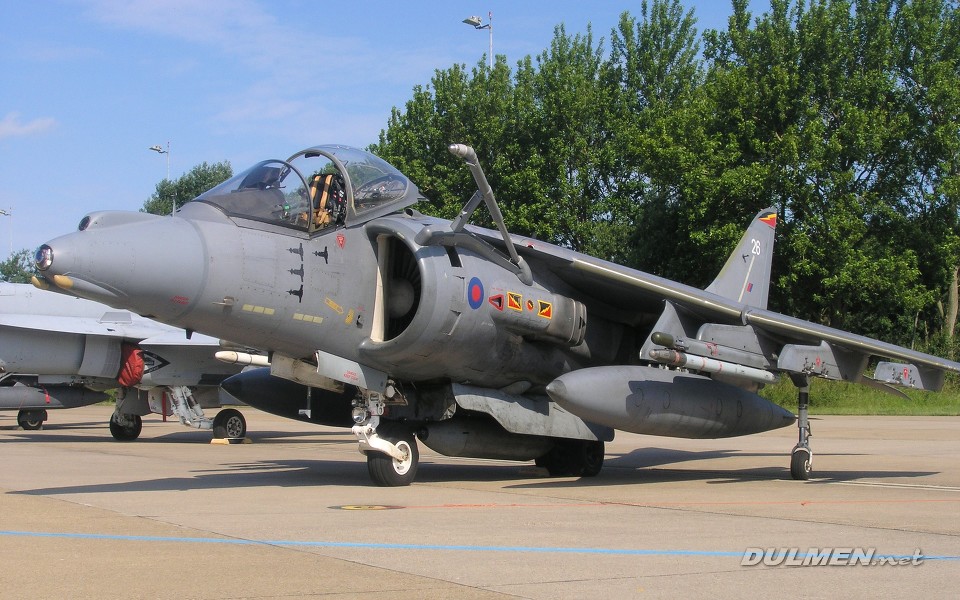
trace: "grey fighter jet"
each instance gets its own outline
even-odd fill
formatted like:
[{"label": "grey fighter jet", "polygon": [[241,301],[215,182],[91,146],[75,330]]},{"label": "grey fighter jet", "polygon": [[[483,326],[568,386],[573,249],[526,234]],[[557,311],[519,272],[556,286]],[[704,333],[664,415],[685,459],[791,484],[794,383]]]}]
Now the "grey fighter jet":
[{"label": "grey fighter jet", "polygon": [[[222,353],[224,360],[263,365],[228,379],[223,386],[244,401],[274,413],[313,422],[352,427],[373,479],[379,485],[405,485],[414,480],[419,460],[417,440],[444,455],[535,461],[554,475],[596,476],[614,430],[689,438],[715,438],[750,434],[798,423],[799,439],[791,455],[791,473],[796,479],[808,479],[812,462],[807,414],[808,380],[813,377],[938,390],[946,371],[960,372],[960,364],[766,310],[776,210],[758,213],[715,281],[705,291],[531,239],[511,236],[472,147],[453,145],[449,150],[466,163],[479,188],[453,222],[426,216],[409,207],[423,198],[414,184],[395,168],[369,153],[340,146],[314,146],[283,160],[264,160],[185,205],[172,217],[123,212],[95,212],[83,217],[78,230],[39,247],[35,262],[46,284],[168,323],[266,351],[269,360],[237,352]],[[799,386],[798,416],[763,399],[755,391],[784,375]],[[486,206],[498,230],[481,229],[467,224],[480,203]],[[882,363],[870,379],[864,373],[872,356],[900,362]]]},{"label": "grey fighter jet", "polygon": [[29,430],[40,429],[48,417],[47,410],[83,406],[108,399],[105,390],[118,389],[116,408],[110,420],[110,431],[117,440],[126,441],[137,439],[142,427],[142,416],[153,412],[169,416],[175,414],[184,425],[200,429],[211,429],[217,438],[239,438],[245,436],[246,424],[242,413],[232,408],[223,409],[212,420],[205,416],[202,407],[220,407],[219,384],[227,377],[239,372],[241,368],[215,360],[215,353],[221,349],[217,339],[197,334],[188,339],[182,330],[95,302],[35,288],[28,284],[0,283],[0,410],[17,410],[19,426]]}]

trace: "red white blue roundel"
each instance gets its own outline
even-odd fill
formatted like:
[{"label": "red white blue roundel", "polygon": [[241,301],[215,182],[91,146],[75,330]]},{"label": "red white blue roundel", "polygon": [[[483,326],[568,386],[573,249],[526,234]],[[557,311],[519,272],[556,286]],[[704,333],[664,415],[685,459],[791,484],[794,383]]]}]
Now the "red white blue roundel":
[{"label": "red white blue roundel", "polygon": [[467,297],[470,307],[475,310],[481,308],[485,295],[483,285],[479,278],[475,277],[469,281],[467,291]]}]

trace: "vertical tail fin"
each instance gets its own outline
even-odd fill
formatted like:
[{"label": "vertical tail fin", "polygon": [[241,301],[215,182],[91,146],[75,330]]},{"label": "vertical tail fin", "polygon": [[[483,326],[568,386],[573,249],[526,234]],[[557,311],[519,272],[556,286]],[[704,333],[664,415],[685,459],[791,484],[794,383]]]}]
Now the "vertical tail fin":
[{"label": "vertical tail fin", "polygon": [[714,281],[707,287],[706,291],[755,307],[766,309],[770,286],[773,248],[777,214],[776,209],[771,207],[763,210],[758,213]]}]

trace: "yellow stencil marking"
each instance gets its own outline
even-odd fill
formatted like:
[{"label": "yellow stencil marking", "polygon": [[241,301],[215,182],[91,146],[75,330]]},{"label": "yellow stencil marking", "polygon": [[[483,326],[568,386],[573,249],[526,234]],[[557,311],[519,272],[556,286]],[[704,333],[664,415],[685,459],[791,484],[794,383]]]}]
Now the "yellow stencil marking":
[{"label": "yellow stencil marking", "polygon": [[242,310],[247,312],[251,312],[255,314],[261,314],[269,316],[275,314],[275,309],[266,307],[253,305],[249,304],[244,304]]},{"label": "yellow stencil marking", "polygon": [[296,313],[292,316],[294,320],[316,323],[317,324],[321,324],[324,318],[320,316],[308,315],[300,313]]},{"label": "yellow stencil marking", "polygon": [[327,306],[336,312],[341,315],[344,314],[344,309],[338,304],[333,300],[329,298],[325,298],[325,302]]}]

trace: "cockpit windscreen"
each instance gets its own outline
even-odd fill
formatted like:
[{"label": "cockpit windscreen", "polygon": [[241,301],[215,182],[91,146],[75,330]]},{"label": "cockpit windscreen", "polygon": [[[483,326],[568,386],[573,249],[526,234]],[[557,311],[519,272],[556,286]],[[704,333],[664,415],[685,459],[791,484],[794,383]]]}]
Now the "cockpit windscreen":
[{"label": "cockpit windscreen", "polygon": [[419,191],[400,171],[385,161],[367,152],[343,146],[318,146],[298,153],[286,160],[269,160],[259,163],[199,196],[196,200],[215,205],[231,216],[276,224],[312,232],[343,224],[348,221],[359,222],[406,207],[419,200]]}]

